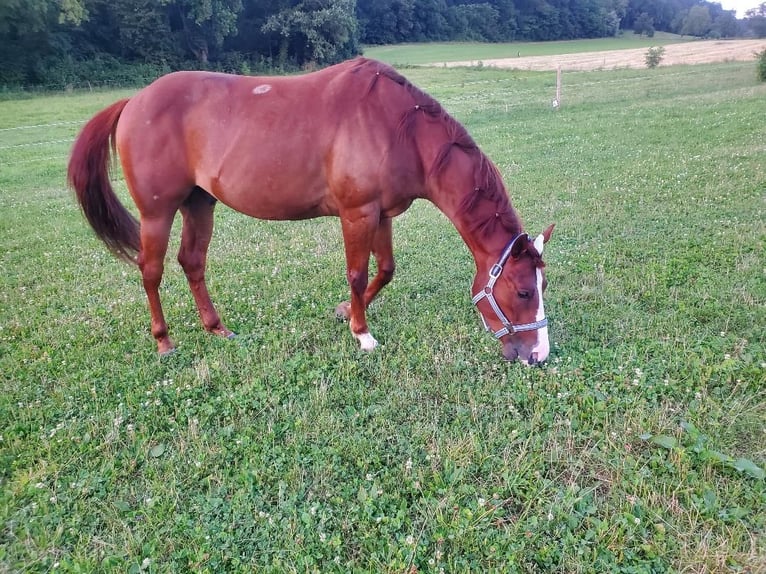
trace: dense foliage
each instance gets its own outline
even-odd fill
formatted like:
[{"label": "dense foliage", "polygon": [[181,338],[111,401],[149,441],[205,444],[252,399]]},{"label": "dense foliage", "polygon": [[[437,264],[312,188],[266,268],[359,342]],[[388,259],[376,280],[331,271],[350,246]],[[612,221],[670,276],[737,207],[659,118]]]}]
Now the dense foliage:
[{"label": "dense foliage", "polygon": [[0,3],[0,85],[102,83],[108,81],[122,84],[129,75],[136,81],[179,67],[206,67],[243,72],[259,69],[281,69],[329,64],[360,53],[360,45],[443,40],[536,41],[606,37],[626,28],[651,35],[658,30],[697,36],[726,37],[745,34],[766,36],[766,2],[739,22],[732,11],[723,10],[718,3],[693,0],[342,0],[25,0]]}]

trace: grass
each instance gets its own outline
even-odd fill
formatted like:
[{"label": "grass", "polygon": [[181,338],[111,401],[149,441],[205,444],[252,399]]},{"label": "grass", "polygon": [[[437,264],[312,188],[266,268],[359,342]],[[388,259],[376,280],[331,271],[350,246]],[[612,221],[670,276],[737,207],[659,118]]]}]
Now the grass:
[{"label": "grass", "polygon": [[652,38],[628,32],[617,37],[580,40],[545,42],[488,43],[472,42],[439,42],[420,44],[401,44],[381,46],[365,46],[363,55],[396,65],[417,65],[442,62],[508,58],[523,56],[544,56],[573,53],[640,48],[665,45],[695,40],[691,37],[684,37],[668,33],[657,33]]},{"label": "grass", "polygon": [[555,75],[483,69],[411,69],[406,75],[439,99],[467,127],[501,170],[530,232],[558,223],[547,253],[552,352],[548,365],[536,370],[501,362],[498,345],[483,333],[469,299],[472,259],[451,224],[429,204],[417,203],[394,223],[398,275],[368,314],[373,333],[383,345],[365,355],[331,311],[346,295],[339,223],[333,219],[288,223],[260,222],[219,207],[210,260],[210,286],[223,317],[241,336],[229,342],[202,333],[179,266],[169,263],[163,290],[167,317],[180,351],[165,361],[157,359],[138,271],[113,259],[88,229],[63,181],[73,124],[16,130],[6,128],[83,120],[125,92],[55,95],[0,103],[0,343],[0,572],[470,572],[763,572],[766,568],[765,408],[766,404],[764,197],[766,169],[762,114],[766,85],[756,83],[751,63],[565,74],[561,109],[551,110]]}]

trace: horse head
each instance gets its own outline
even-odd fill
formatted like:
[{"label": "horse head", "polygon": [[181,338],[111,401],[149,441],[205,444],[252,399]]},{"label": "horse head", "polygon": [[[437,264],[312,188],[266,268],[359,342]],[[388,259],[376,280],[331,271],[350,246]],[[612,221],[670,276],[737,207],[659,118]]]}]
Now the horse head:
[{"label": "horse head", "polygon": [[550,238],[555,225],[551,225],[534,239],[524,233],[514,236],[486,275],[480,271],[475,278],[473,288],[473,301],[476,305],[486,329],[502,342],[502,354],[509,362],[518,359],[527,365],[538,364],[546,360],[550,350],[548,336],[547,321],[544,310],[543,293],[547,285],[542,258],[544,245]]}]

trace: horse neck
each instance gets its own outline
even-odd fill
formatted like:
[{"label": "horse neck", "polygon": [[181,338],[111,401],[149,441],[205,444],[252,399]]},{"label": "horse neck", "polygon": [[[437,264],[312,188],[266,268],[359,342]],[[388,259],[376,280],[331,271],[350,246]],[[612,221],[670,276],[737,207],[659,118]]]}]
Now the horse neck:
[{"label": "horse neck", "polygon": [[[521,223],[498,176],[492,189],[481,188],[475,177],[475,166],[466,167],[464,161],[453,161],[436,179],[435,184],[431,185],[429,198],[448,218],[454,225],[474,257],[478,269],[489,268],[497,259],[512,238],[522,232]],[[490,161],[482,156],[482,161]]]},{"label": "horse neck", "polygon": [[[395,83],[406,88],[397,92],[407,94],[407,99],[415,98],[415,105],[407,104],[407,108],[398,122],[398,140],[412,142],[414,155],[418,156],[424,171],[424,196],[436,205],[453,223],[473,255],[479,269],[486,257],[498,255],[516,234],[521,233],[521,224],[511,205],[497,169],[478,147],[463,126],[455,120],[433,99],[401,78]],[[424,115],[429,121],[418,121]],[[391,69],[384,74],[396,74]]]}]

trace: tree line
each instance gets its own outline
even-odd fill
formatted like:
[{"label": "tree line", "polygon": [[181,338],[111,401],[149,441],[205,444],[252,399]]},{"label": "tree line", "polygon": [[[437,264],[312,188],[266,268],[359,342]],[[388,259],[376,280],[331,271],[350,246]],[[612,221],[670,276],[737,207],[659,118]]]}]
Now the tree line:
[{"label": "tree line", "polygon": [[747,34],[766,37],[766,2],[741,22],[717,3],[695,0],[214,0],[3,0],[0,4],[0,86],[45,84],[52,85],[80,84],[85,80],[127,82],[143,73],[150,77],[178,68],[205,68],[239,72],[284,70],[326,65],[357,55],[363,45],[434,41],[538,41],[606,37],[627,29],[652,36],[658,30],[698,36],[727,37]]}]

